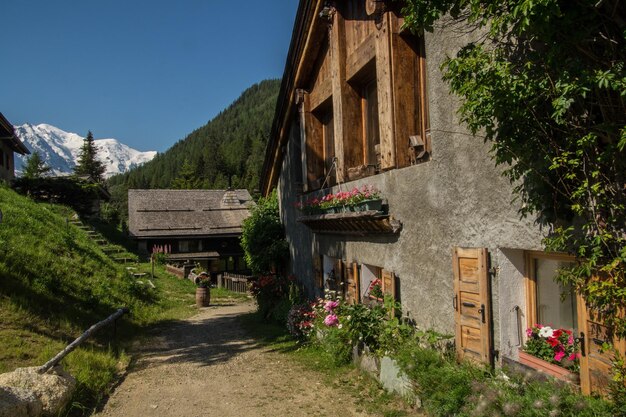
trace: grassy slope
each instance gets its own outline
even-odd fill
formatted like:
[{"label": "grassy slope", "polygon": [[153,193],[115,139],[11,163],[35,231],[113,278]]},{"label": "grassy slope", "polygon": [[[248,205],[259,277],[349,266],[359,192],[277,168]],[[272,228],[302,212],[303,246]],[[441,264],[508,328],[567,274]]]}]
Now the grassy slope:
[{"label": "grassy slope", "polygon": [[[154,323],[183,318],[194,313],[194,287],[192,283],[174,278],[159,268],[153,281],[156,286],[154,290],[145,285],[140,285],[126,273],[125,268],[115,263],[80,229],[66,223],[66,218],[73,213],[65,207],[36,203],[0,185],[0,208],[4,214],[0,229],[0,373],[17,367],[41,365],[93,323],[102,320],[121,306],[129,306],[132,316],[124,318],[118,326],[115,339],[112,328],[103,329],[101,333],[66,358],[65,365],[79,380],[79,392],[71,414],[87,413],[81,407],[92,407],[107,390],[119,369],[128,360],[123,348],[145,327]],[[148,271],[148,264],[137,264],[138,269]]]}]

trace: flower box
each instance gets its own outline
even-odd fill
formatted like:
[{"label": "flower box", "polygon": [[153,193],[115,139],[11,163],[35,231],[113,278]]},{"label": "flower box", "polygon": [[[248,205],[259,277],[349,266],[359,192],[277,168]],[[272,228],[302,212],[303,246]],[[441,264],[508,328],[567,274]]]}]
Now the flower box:
[{"label": "flower box", "polygon": [[354,211],[371,211],[369,210],[378,211],[382,211],[382,199],[375,199],[371,200],[366,200],[359,203],[354,207]]},{"label": "flower box", "polygon": [[519,352],[519,362],[525,365],[555,378],[571,383],[578,384],[580,383],[580,379],[579,375],[565,368],[538,358],[521,350]]}]

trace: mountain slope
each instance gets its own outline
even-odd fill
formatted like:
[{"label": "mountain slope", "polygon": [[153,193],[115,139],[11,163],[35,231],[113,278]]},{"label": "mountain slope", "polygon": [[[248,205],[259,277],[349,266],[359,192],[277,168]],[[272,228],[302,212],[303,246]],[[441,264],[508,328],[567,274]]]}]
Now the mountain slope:
[{"label": "mountain slope", "polygon": [[226,188],[231,177],[233,187],[247,189],[252,192],[258,188],[260,171],[262,167],[265,147],[269,134],[280,84],[280,80],[265,80],[249,88],[232,104],[204,126],[194,131],[162,154],[157,155],[153,160],[122,175],[117,175],[108,180],[114,194],[124,195],[127,188],[168,188],[172,186],[172,181],[180,175],[183,164],[187,161],[185,174],[194,177],[197,188]]},{"label": "mountain slope", "polygon": [[[47,165],[51,167],[53,174],[60,175],[72,173],[83,142],[83,137],[75,133],[68,132],[47,124],[32,125],[28,123],[20,126],[14,126],[17,135],[31,151],[38,151]],[[115,139],[98,139],[94,141],[99,149],[98,157],[106,166],[105,177],[109,177],[129,170],[151,160],[156,155],[156,151],[141,152],[121,143]],[[26,158],[17,154],[16,163],[16,171],[19,173]]]}]

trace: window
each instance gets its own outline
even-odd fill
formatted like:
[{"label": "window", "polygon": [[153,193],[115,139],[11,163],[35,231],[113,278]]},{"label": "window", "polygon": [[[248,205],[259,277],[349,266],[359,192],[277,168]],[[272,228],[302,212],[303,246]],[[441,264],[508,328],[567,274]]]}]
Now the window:
[{"label": "window", "polygon": [[0,166],[4,166],[4,151],[2,150],[0,150]]},{"label": "window", "polygon": [[376,167],[376,172],[380,172],[380,137],[378,111],[378,97],[376,80],[366,83],[362,90],[362,115],[363,137],[363,148],[365,152],[364,159],[364,165]]},{"label": "window", "polygon": [[202,242],[198,240],[183,240],[179,241],[179,252],[183,253],[196,252],[202,251]]},{"label": "window", "polygon": [[573,259],[565,255],[556,255],[541,253],[529,253],[527,265],[528,277],[528,300],[527,304],[528,314],[528,327],[536,323],[550,326],[554,328],[562,328],[577,331],[577,307],[575,293],[571,287],[564,287],[555,280],[558,270],[572,264]]},{"label": "window", "polygon": [[5,153],[6,163],[6,167],[8,171],[10,168],[10,155],[7,151],[7,153]]}]

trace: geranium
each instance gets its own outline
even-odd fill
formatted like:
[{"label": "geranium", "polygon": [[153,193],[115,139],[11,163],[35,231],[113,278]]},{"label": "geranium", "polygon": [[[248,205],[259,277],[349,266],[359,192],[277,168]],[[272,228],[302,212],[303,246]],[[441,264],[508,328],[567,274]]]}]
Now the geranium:
[{"label": "geranium", "polygon": [[575,371],[578,371],[578,361],[579,355],[578,350],[578,346],[573,337],[572,331],[567,329],[554,329],[549,326],[544,326],[540,324],[536,324],[526,331],[528,339],[523,348],[525,352],[544,360]]},{"label": "geranium", "polygon": [[381,198],[380,193],[375,187],[368,185],[364,185],[360,189],[356,187],[349,191],[340,191],[336,193],[327,194],[321,197],[314,197],[300,203],[296,203],[295,207],[307,214],[312,214],[321,210],[325,210],[330,208],[346,206],[351,207],[367,200],[377,200]]}]

